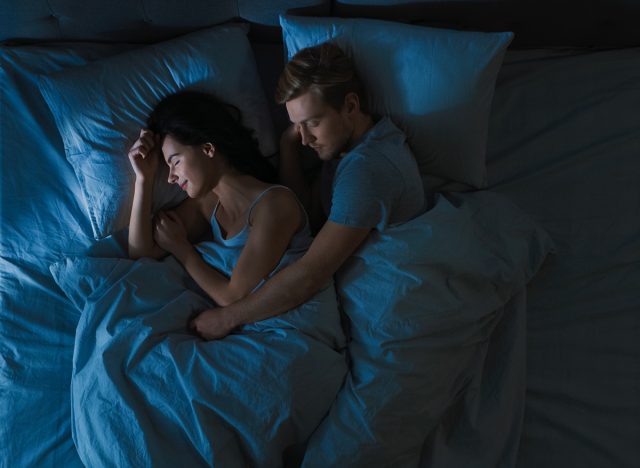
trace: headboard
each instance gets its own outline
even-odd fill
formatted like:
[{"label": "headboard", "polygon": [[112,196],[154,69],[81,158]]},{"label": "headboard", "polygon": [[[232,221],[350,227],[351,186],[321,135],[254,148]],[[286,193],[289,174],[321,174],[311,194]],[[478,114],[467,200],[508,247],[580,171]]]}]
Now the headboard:
[{"label": "headboard", "polygon": [[262,42],[279,42],[278,15],[287,11],[314,16],[372,17],[440,27],[493,31],[513,31],[516,35],[511,47],[587,46],[622,47],[640,45],[640,3],[635,0],[437,0],[429,1],[373,0],[84,0],[3,0],[0,10],[0,41],[17,40],[41,41],[62,40],[116,41],[131,42],[153,42],[170,38],[192,30],[232,20],[243,20],[252,23],[252,37]]},{"label": "headboard", "polygon": [[327,0],[281,0],[273,1],[251,0],[29,0],[3,0],[0,9],[0,41],[25,42],[63,40],[145,43],[156,42],[178,36],[187,32],[230,21],[242,20],[252,23],[252,34],[262,41],[281,41],[280,37],[278,15],[287,11],[314,16],[330,16],[331,2]]}]

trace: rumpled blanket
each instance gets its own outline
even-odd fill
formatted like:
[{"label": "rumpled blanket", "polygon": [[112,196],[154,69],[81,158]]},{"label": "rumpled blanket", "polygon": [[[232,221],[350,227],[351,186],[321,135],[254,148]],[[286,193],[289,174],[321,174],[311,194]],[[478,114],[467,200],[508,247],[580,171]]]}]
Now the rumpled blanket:
[{"label": "rumpled blanket", "polygon": [[294,456],[328,411],[343,381],[347,370],[344,349],[345,343],[332,282],[304,305],[278,317],[245,326],[222,340],[205,342],[190,332],[187,324],[193,314],[213,306],[172,256],[160,261],[84,257],[67,259],[50,267],[54,278],[81,312],[76,332],[71,389],[73,438],[81,459],[86,466],[152,466],[157,467],[196,466],[242,467],[247,466],[283,466],[283,457]]}]

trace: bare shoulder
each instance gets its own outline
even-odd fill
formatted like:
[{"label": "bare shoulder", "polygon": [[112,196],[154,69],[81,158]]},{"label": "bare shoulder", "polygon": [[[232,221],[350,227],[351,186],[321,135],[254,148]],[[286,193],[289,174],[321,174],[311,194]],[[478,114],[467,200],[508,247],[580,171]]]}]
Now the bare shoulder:
[{"label": "bare shoulder", "polygon": [[250,218],[250,224],[267,219],[280,223],[290,224],[296,226],[300,225],[304,221],[302,208],[295,194],[291,190],[284,188],[278,187],[268,191],[253,208]]}]

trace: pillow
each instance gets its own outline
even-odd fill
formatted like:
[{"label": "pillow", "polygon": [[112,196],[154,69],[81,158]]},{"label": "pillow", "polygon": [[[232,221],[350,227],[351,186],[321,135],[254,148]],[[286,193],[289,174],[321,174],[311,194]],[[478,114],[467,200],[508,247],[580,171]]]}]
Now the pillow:
[{"label": "pillow", "polygon": [[406,133],[422,174],[430,176],[425,179],[427,189],[440,189],[446,181],[454,181],[478,188],[486,186],[485,154],[488,128],[488,120],[496,77],[506,49],[513,37],[512,32],[492,33],[445,30],[367,19],[311,18],[281,16],[280,20],[289,59],[300,49],[332,40],[352,57],[367,90],[371,111],[375,114],[388,115]]},{"label": "pillow", "polygon": [[[74,69],[40,78],[40,89],[53,114],[65,148],[66,157],[72,166],[81,185],[94,236],[96,240],[128,225],[135,177],[127,156],[128,149],[138,136],[139,132],[152,108],[165,96],[186,88],[210,92],[239,108],[243,113],[244,123],[254,130],[263,154],[270,155],[276,151],[275,138],[268,108],[258,75],[253,54],[246,36],[246,29],[236,24],[204,30],[162,43],[149,46]],[[154,210],[180,201],[185,197],[180,189],[166,183],[167,177],[166,167],[162,164],[154,186]]]}]

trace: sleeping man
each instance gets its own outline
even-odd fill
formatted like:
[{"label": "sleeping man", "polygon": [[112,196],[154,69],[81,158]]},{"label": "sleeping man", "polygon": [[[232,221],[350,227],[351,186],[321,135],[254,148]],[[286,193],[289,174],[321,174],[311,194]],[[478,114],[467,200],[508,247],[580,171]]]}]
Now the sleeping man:
[{"label": "sleeping man", "polygon": [[363,242],[372,230],[384,230],[387,226],[408,221],[421,213],[424,203],[424,191],[417,164],[404,135],[387,116],[377,119],[368,112],[364,90],[352,62],[337,45],[326,43],[298,51],[286,66],[280,78],[276,95],[277,102],[285,104],[292,124],[281,137],[280,175],[283,182],[294,190],[307,206],[313,205],[315,196],[306,186],[300,164],[301,145],[313,148],[325,166],[325,192],[330,194],[325,205],[329,215],[305,255],[276,274],[255,292],[227,306],[206,310],[192,321],[191,326],[202,337],[209,340],[222,338],[241,325],[265,319],[289,310],[308,300],[330,280],[334,274]]}]

